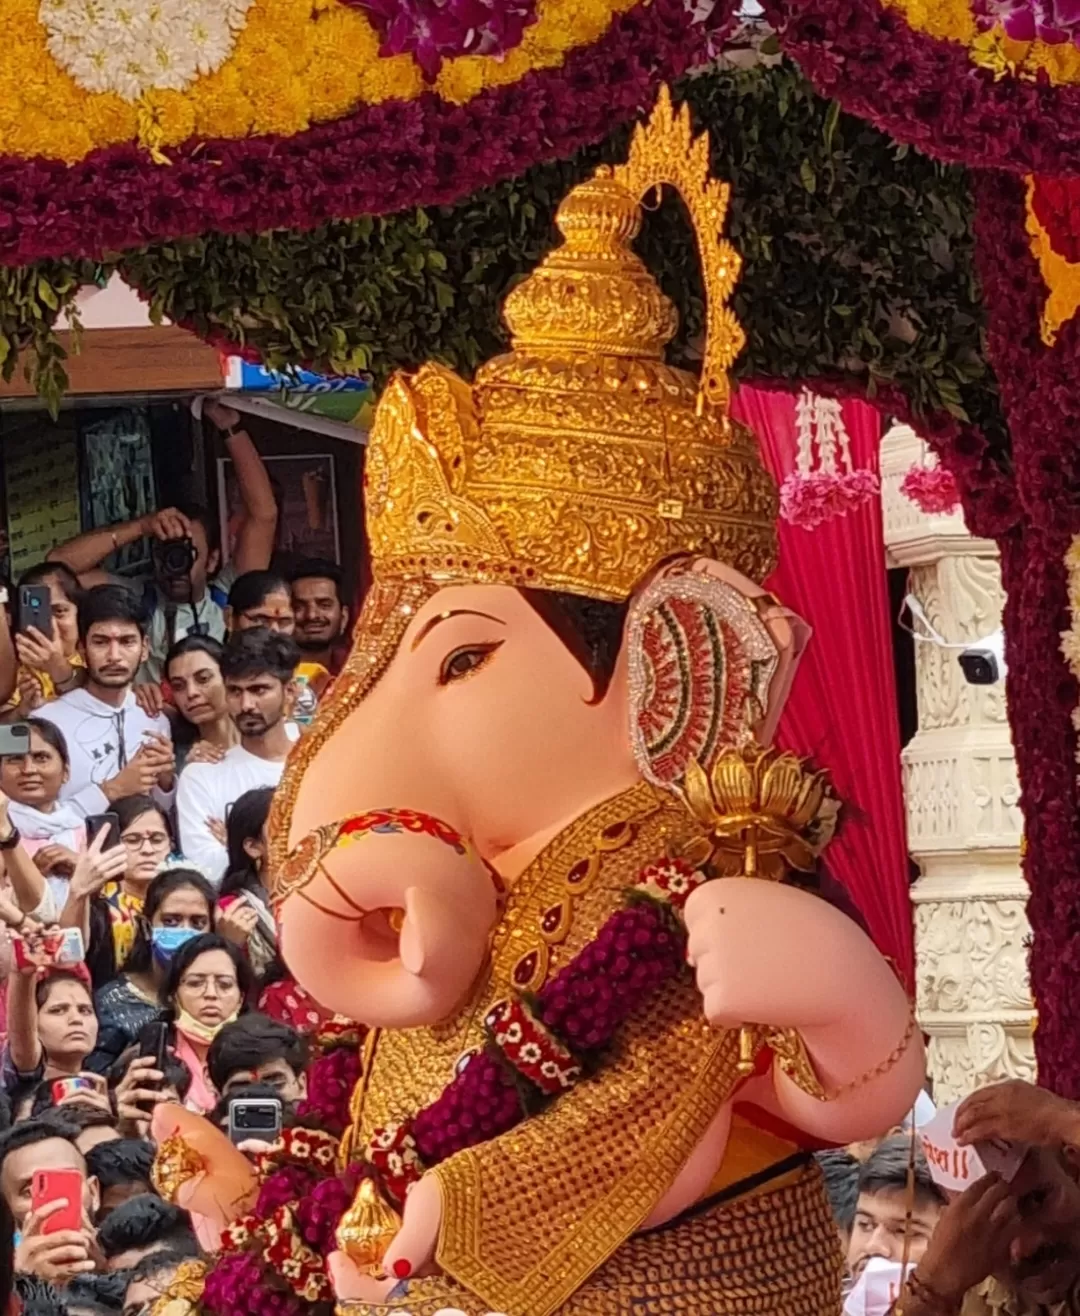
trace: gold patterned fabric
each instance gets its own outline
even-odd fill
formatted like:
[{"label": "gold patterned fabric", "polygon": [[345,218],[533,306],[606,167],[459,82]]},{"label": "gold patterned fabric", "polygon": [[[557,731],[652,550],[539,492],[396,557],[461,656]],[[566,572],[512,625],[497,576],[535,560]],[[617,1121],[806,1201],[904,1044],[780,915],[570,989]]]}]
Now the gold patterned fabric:
[{"label": "gold patterned fabric", "polygon": [[[840,1316],[842,1262],[836,1230],[819,1171],[813,1166],[793,1185],[712,1207],[665,1228],[629,1239],[560,1309],[567,1316],[789,1316]],[[432,1316],[448,1307],[476,1316],[497,1310],[444,1276],[409,1282],[406,1293],[384,1306],[340,1305],[341,1316],[374,1316],[398,1310],[417,1316]]]},{"label": "gold patterned fabric", "polygon": [[[524,1124],[437,1167],[444,1205],[438,1261],[448,1275],[478,1296],[486,1311],[541,1316],[563,1307],[641,1226],[740,1082],[738,1032],[714,1030],[702,1019],[699,996],[689,971],[651,996],[648,1007],[625,1026],[601,1070]],[[354,1145],[365,1145],[376,1128],[399,1122],[440,1095],[462,1054],[483,1042],[482,1020],[492,1002],[524,984],[552,976],[595,937],[645,863],[688,840],[697,826],[677,800],[643,783],[587,812],[550,844],[516,882],[494,937],[489,976],[457,1018],[442,1027],[381,1033],[354,1104]]]}]

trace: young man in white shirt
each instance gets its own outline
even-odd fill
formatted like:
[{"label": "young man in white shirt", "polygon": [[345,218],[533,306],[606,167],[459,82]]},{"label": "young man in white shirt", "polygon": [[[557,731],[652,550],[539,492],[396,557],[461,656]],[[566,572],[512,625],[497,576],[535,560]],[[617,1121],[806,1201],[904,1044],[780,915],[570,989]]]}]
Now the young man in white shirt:
[{"label": "young man in white shirt", "polygon": [[141,598],[125,585],[101,585],[87,591],[79,605],[79,637],[86,664],[86,684],[45,705],[36,715],[53,723],[64,735],[70,759],[70,773],[60,796],[84,815],[108,811],[112,803],[128,795],[151,793],[163,810],[171,807],[175,790],[175,763],[170,727],[165,715],[148,716],[137,702],[131,688],[149,647]]},{"label": "young man in white shirt", "polygon": [[290,636],[260,628],[240,631],[233,636],[224,652],[221,667],[229,713],[241,736],[240,744],[230,749],[218,763],[190,763],[180,777],[177,804],[181,849],[186,859],[196,865],[216,883],[225,875],[228,851],[215,834],[215,827],[225,818],[231,805],[248,790],[278,785],[288,753],[299,733],[295,723],[289,720],[296,693],[294,675],[300,652]]}]

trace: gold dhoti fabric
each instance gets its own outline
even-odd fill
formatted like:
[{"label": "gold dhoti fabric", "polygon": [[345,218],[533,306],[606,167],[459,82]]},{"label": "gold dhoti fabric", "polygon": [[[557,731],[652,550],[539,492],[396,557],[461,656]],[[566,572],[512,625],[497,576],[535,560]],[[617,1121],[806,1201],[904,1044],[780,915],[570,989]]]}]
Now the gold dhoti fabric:
[{"label": "gold dhoti fabric", "polygon": [[[837,1233],[816,1165],[794,1183],[755,1195],[705,1208],[666,1227],[630,1238],[560,1309],[560,1316],[817,1316],[840,1316],[842,1261]],[[390,1312],[408,1312],[412,1316],[431,1316],[450,1307],[471,1316],[486,1316],[491,1309],[446,1275],[407,1283],[407,1291],[382,1307],[351,1303],[338,1309],[345,1316],[383,1316]]]}]

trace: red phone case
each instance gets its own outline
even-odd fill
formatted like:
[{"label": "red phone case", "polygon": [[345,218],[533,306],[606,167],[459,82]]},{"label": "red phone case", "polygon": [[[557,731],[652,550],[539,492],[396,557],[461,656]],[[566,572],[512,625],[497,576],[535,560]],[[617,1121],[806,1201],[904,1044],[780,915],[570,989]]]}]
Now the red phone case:
[{"label": "red phone case", "polygon": [[76,1168],[39,1169],[33,1173],[31,1185],[31,1207],[36,1211],[47,1203],[66,1198],[67,1205],[48,1217],[42,1224],[41,1233],[50,1234],[66,1230],[79,1230],[82,1224],[83,1196],[83,1176]]}]

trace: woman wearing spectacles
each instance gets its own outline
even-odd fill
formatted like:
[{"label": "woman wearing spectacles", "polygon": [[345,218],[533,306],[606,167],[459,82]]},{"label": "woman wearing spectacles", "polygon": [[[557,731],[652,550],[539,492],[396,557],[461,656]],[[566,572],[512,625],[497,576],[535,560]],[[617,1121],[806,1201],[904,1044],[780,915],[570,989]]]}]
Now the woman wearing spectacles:
[{"label": "woman wearing spectacles", "polygon": [[164,997],[161,992],[172,958],[186,943],[212,930],[215,894],[207,879],[195,870],[179,865],[166,867],[150,882],[142,912],[138,917],[134,943],[120,974],[96,991],[95,1002],[100,1023],[97,1048],[86,1066],[103,1074],[126,1049],[139,1041],[141,1028],[162,1018]]},{"label": "woman wearing spectacles", "polygon": [[170,1042],[178,1058],[186,1064],[193,1078],[186,1102],[187,1107],[207,1115],[215,1107],[216,1097],[207,1069],[207,1057],[211,1043],[223,1027],[248,1009],[253,985],[253,975],[246,959],[238,949],[218,935],[210,933],[190,940],[177,951],[170,962],[162,988],[167,1020],[170,1024]]},{"label": "woman wearing spectacles", "polygon": [[117,975],[130,953],[150,883],[168,858],[173,847],[168,824],[159,808],[149,796],[137,795],[123,798],[113,803],[112,810],[117,816],[125,866],[121,877],[96,886],[88,886],[72,881],[60,921],[64,926],[82,926],[87,946],[86,960],[95,988],[102,986]]}]

